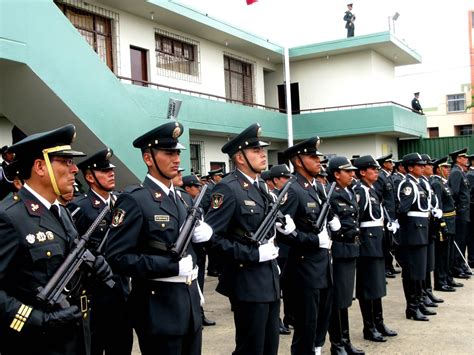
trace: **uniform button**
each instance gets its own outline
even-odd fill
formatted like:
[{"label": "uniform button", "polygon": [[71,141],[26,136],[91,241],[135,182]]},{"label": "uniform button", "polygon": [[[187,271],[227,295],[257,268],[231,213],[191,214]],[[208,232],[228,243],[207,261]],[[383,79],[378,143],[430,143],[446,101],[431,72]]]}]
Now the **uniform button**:
[{"label": "uniform button", "polygon": [[164,222],[162,225],[161,223],[161,227],[163,227],[164,229],[165,225]]},{"label": "uniform button", "polygon": [[352,213],[352,217],[353,216],[356,214]]},{"label": "uniform button", "polygon": [[249,211],[252,213],[255,211],[252,209]]},{"label": "uniform button", "polygon": [[369,236],[372,236],[372,233],[369,233]]},{"label": "uniform button", "polygon": [[243,264],[239,264],[239,267],[242,268],[243,266]]},{"label": "uniform button", "polygon": [[155,291],[152,290],[151,293],[153,296],[155,293]]},{"label": "uniform button", "polygon": [[301,259],[304,259],[304,256],[301,256]]},{"label": "uniform button", "polygon": [[47,257],[49,257],[53,254],[49,251],[46,252]]},{"label": "uniform button", "polygon": [[83,315],[83,319],[86,319],[88,314],[86,313],[88,312],[84,312]]},{"label": "uniform button", "polygon": [[86,293],[86,289],[84,289],[83,291],[82,289],[82,294],[85,295]]}]

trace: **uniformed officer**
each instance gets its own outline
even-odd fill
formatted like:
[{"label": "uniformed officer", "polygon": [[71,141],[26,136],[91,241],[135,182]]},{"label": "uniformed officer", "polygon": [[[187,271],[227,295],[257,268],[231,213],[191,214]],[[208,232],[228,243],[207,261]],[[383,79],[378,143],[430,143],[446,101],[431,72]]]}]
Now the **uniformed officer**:
[{"label": "uniformed officer", "polygon": [[2,161],[0,168],[0,202],[4,198],[11,193],[17,191],[13,183],[13,179],[7,175],[8,166],[13,162],[14,154],[8,149],[9,147],[5,145],[0,150]]},{"label": "uniformed officer", "polygon": [[[104,285],[95,288],[91,297],[91,305],[93,312],[91,319],[92,354],[102,355],[105,350],[105,354],[131,354],[133,342],[133,333],[126,300],[129,289],[129,279],[116,276],[116,283],[113,290]],[[83,235],[106,206],[112,208],[117,197],[113,192],[115,185],[115,166],[110,162],[113,152],[109,147],[96,152],[79,163],[78,167],[82,172],[85,180],[89,187],[88,191],[70,202],[67,206],[71,213],[79,234]],[[111,222],[112,212],[106,215],[97,228],[90,236],[89,248],[96,253],[98,248],[102,241]]]},{"label": "uniformed officer", "polygon": [[468,259],[469,266],[472,268],[474,267],[474,154],[468,155],[469,163],[469,167],[466,173],[466,177],[470,185],[470,233],[467,237]]},{"label": "uniformed officer", "polygon": [[[85,155],[70,148],[75,135],[75,127],[71,124],[51,131],[33,134],[11,146],[10,151],[14,152],[19,176],[24,179],[25,184],[18,194],[0,203],[0,248],[2,255],[0,262],[0,353],[6,354],[88,354],[90,349],[88,325],[89,315],[87,296],[82,287],[82,278],[73,279],[70,293],[67,299],[70,306],[58,306],[48,307],[36,298],[39,288],[44,287],[71,251],[78,233],[68,212],[57,200],[57,196],[70,192],[73,188],[74,176],[78,170],[72,158]],[[107,281],[112,275],[110,269],[104,258],[97,257],[92,269],[98,279]]]},{"label": "uniformed officer", "polygon": [[[170,251],[178,237],[180,228],[187,216],[187,211],[181,199],[176,197],[176,191],[171,181],[178,173],[180,162],[180,151],[185,148],[179,143],[178,138],[183,132],[183,126],[173,120],[146,133],[134,140],[133,146],[141,150],[143,160],[149,172],[142,184],[126,188],[116,201],[110,232],[106,247],[106,254],[115,272],[132,278],[132,285],[129,300],[133,324],[138,337],[141,353],[146,354],[201,354],[202,328],[200,306],[200,293],[197,281],[198,269],[195,265],[196,259],[191,243],[188,248],[187,255],[179,260],[172,255]],[[213,232],[206,223],[202,222],[196,226],[191,240],[196,243],[209,241]]]},{"label": "uniformed officer", "polygon": [[251,125],[224,145],[221,150],[231,158],[237,168],[213,188],[211,207],[205,219],[214,229],[215,244],[214,248],[225,262],[216,291],[229,298],[233,312],[236,331],[235,339],[236,345],[233,354],[251,354],[255,355],[278,354],[279,326],[278,322],[280,303],[279,270],[276,260],[279,252],[272,237],[267,243],[259,245],[250,239],[252,233],[256,232],[264,218],[273,199],[269,194],[263,181],[257,176],[266,166],[266,153],[264,147],[269,144],[260,140],[261,126],[257,123]]},{"label": "uniformed officer", "polygon": [[273,193],[275,193],[275,188],[276,188],[272,180],[271,174],[270,170],[265,170],[260,174],[261,180],[262,178],[269,188],[267,189]]},{"label": "uniformed officer", "polygon": [[[466,176],[466,172],[468,168],[467,147],[453,152],[449,154],[452,160],[452,168],[449,176],[448,183],[452,191],[456,206],[456,227],[455,242],[464,256],[466,253],[466,246],[468,243],[470,215],[470,189],[469,182]],[[471,271],[467,267],[457,249],[455,247],[454,256],[455,258],[452,272],[454,277],[466,279],[470,278]]]},{"label": "uniformed officer", "polygon": [[[270,180],[267,183],[268,186],[274,186],[273,193],[276,196],[278,196],[280,192],[284,187],[286,183],[290,180],[292,176],[291,172],[289,168],[286,164],[278,164],[280,165],[275,165],[267,172],[269,172],[268,176]],[[277,260],[280,270],[284,270],[285,265],[288,257],[289,249],[289,245],[280,242],[279,247],[279,255]],[[280,334],[285,335],[292,334],[288,324],[285,324],[281,318],[280,318],[279,322],[280,326]],[[266,171],[262,172],[262,177],[264,180],[263,175]],[[281,273],[280,275],[280,281],[281,279]]]},{"label": "uniformed officer", "polygon": [[431,208],[428,198],[428,194],[420,182],[423,173],[423,169],[426,163],[418,153],[411,153],[403,156],[403,164],[407,172],[405,180],[401,183],[397,192],[399,204],[400,241],[399,256],[402,269],[402,277],[403,287],[407,305],[405,314],[407,319],[412,319],[418,321],[426,321],[430,320],[424,315],[430,315],[432,312],[426,309],[423,303],[422,290],[422,281],[426,279],[427,253],[427,249],[429,241],[429,220]]},{"label": "uniformed officer", "polygon": [[344,15],[343,20],[346,22],[345,27],[347,30],[347,37],[353,37],[354,35],[355,27],[354,22],[356,18],[354,14],[352,12],[353,5],[354,4],[351,3],[347,4],[347,10]]},{"label": "uniformed officer", "polygon": [[[405,179],[406,172],[404,167],[402,164],[402,160],[396,160],[392,163],[394,163],[392,174],[392,179],[394,186],[394,193],[396,194],[397,190],[398,192],[398,187],[401,182],[401,181]],[[398,206],[398,202],[397,198],[395,198],[395,202],[396,206]],[[397,207],[396,210],[398,209]]]},{"label": "uniformed officer", "polygon": [[454,292],[455,288],[451,284],[453,280],[451,275],[449,266],[451,249],[454,248],[453,241],[455,233],[455,217],[456,213],[454,201],[452,194],[447,182],[449,174],[450,166],[447,161],[447,156],[433,161],[433,170],[434,174],[430,177],[430,182],[439,203],[439,207],[443,212],[443,216],[435,231],[435,259],[434,282],[434,289],[438,291],[449,292]]},{"label": "uniformed officer", "polygon": [[330,241],[326,223],[330,220],[330,228],[335,231],[340,229],[339,219],[328,216],[319,230],[314,225],[321,211],[324,196],[324,192],[318,193],[315,176],[320,172],[320,157],[324,155],[318,151],[320,139],[316,136],[301,142],[285,150],[283,155],[290,160],[295,169],[296,181],[290,186],[287,197],[281,209],[282,213],[288,214],[293,218],[296,225],[297,237],[285,240],[291,247],[282,277],[283,298],[285,303],[285,314],[287,323],[294,326],[294,332],[291,348],[291,354],[313,354],[321,351],[329,325],[332,302],[332,279],[330,261]]},{"label": "uniformed officer", "polygon": [[433,174],[433,161],[428,154],[421,154],[422,159],[426,162],[420,181],[428,195],[428,201],[431,207],[430,223],[429,228],[429,240],[427,252],[427,271],[425,281],[422,283],[424,299],[424,305],[427,307],[437,307],[437,303],[442,303],[444,300],[434,295],[432,287],[431,273],[435,268],[435,242],[440,223],[443,216],[443,211],[439,207],[439,201],[430,183],[430,178]]},{"label": "uniformed officer", "polygon": [[[354,190],[359,207],[360,237],[359,257],[357,261],[356,296],[358,298],[364,324],[363,333],[365,339],[377,342],[386,342],[385,336],[397,336],[396,332],[390,329],[384,324],[382,303],[381,298],[386,295],[385,268],[383,249],[384,227],[384,219],[381,202],[378,195],[373,186],[378,178],[379,163],[370,155],[358,157],[354,162],[360,183],[355,186]],[[397,230],[396,223],[386,225],[394,234]]]},{"label": "uniformed officer", "polygon": [[414,94],[414,98],[412,100],[411,105],[414,112],[424,115],[423,110],[419,102],[419,92],[415,92]]},{"label": "uniformed officer", "polygon": [[355,277],[356,261],[359,255],[359,225],[358,206],[354,192],[351,186],[355,168],[345,156],[337,156],[329,159],[328,176],[329,182],[336,182],[336,186],[330,201],[332,209],[339,219],[342,226],[340,231],[332,236],[332,247],[331,245],[334,284],[333,289],[334,298],[329,331],[331,343],[331,354],[364,354],[364,352],[351,344],[349,326],[348,309],[352,304]]},{"label": "uniformed officer", "polygon": [[[194,175],[190,175],[182,177],[182,187],[184,190],[182,196],[188,209],[194,205],[194,201],[198,196],[201,192],[202,184],[198,178]],[[197,261],[196,263],[199,269],[198,276],[198,283],[202,292],[204,292],[205,272],[206,257],[207,251],[209,247],[208,243],[197,243],[193,246],[197,257]],[[204,309],[201,305],[202,322],[203,326],[212,326],[216,325],[216,322],[207,318],[204,313]]]},{"label": "uniformed officer", "polygon": [[[389,216],[385,216],[385,222],[388,223],[388,217],[391,220],[396,220],[396,211],[395,196],[394,183],[392,177],[393,164],[392,154],[388,154],[376,159],[381,168],[377,180],[373,186],[379,195],[379,197]],[[384,236],[384,247],[385,269],[385,276],[388,278],[395,278],[398,271],[396,271],[393,265],[393,258],[390,252],[393,245],[393,234],[387,229],[385,229]]]}]

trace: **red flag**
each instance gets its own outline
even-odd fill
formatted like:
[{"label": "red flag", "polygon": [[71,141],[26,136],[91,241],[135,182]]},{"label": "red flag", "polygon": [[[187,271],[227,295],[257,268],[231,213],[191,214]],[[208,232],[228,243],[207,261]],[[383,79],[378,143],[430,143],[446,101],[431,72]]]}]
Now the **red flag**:
[{"label": "red flag", "polygon": [[246,0],[247,5],[250,5],[258,1],[259,0]]}]

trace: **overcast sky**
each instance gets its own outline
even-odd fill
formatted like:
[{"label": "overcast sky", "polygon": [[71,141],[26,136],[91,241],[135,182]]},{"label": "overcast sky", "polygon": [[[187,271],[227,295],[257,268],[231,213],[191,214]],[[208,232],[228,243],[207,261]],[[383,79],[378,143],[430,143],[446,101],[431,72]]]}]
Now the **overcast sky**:
[{"label": "overcast sky", "polygon": [[[474,10],[474,0],[359,0],[354,2],[353,12],[356,16],[355,36],[369,34],[388,30],[388,17],[399,11],[400,15],[395,24],[395,35],[422,56],[422,64],[397,68],[398,84],[409,92],[407,99],[411,100],[412,91],[422,91],[422,102],[427,106],[437,106],[443,95],[459,92],[461,84],[470,83],[469,36],[468,10]],[[246,5],[246,0],[174,0],[194,8],[280,45],[289,47],[345,38],[346,34],[343,18],[348,0],[261,0],[251,5]]]}]

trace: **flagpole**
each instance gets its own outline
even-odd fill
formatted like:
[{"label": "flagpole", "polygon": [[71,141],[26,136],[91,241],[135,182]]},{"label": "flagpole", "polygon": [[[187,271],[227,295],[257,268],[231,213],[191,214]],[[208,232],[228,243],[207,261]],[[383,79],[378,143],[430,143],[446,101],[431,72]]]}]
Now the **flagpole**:
[{"label": "flagpole", "polygon": [[293,146],[293,127],[292,116],[291,93],[290,70],[289,51],[288,47],[284,47],[284,65],[285,81],[285,85],[287,116],[287,121],[288,143],[288,147]]}]

